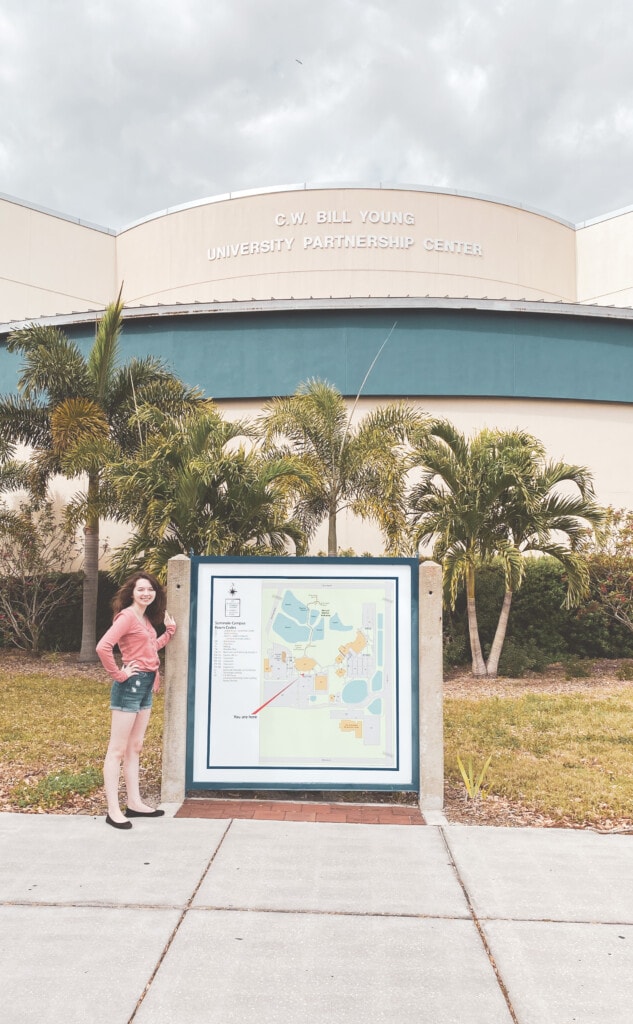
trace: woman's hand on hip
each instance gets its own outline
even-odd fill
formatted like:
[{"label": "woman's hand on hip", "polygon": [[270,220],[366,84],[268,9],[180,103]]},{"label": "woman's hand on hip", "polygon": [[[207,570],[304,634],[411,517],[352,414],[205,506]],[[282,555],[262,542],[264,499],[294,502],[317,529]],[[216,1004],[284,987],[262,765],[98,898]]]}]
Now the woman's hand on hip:
[{"label": "woman's hand on hip", "polygon": [[134,662],[122,665],[122,671],[126,673],[126,679],[128,679],[132,676],[138,673],[139,669],[138,665]]}]

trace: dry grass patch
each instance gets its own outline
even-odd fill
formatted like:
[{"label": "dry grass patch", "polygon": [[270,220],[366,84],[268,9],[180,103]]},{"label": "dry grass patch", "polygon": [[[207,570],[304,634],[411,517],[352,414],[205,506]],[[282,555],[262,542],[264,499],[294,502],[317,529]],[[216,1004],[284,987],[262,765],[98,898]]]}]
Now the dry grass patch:
[{"label": "dry grass patch", "polygon": [[495,800],[518,805],[536,816],[536,823],[628,828],[633,826],[633,738],[631,727],[633,720],[633,689],[629,686],[614,694],[597,696],[586,693],[545,694],[531,692],[516,698],[493,696],[476,699],[448,698],[445,702],[446,777],[450,786],[459,789],[460,779],[457,758],[472,757],[475,768],[493,755],[485,784],[493,800],[491,811],[495,809]]},{"label": "dry grass patch", "polygon": [[[15,660],[7,666],[6,659],[0,668],[0,747],[3,753],[0,768],[0,811],[59,811],[98,814],[105,812],[102,790],[102,764],[109,736],[110,719],[109,702],[109,682],[103,670],[60,662],[58,672],[45,662],[26,663]],[[162,698],[160,694],[155,698],[142,759],[142,788],[148,799],[156,798],[160,789],[160,774],[162,731]]]}]

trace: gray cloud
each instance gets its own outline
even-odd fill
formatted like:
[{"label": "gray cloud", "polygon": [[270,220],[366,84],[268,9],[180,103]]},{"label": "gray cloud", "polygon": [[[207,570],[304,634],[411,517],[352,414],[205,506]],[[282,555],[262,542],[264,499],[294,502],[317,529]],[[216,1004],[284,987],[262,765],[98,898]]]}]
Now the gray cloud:
[{"label": "gray cloud", "polygon": [[632,204],[633,130],[633,23],[625,0],[613,0],[599,9],[593,0],[496,0],[382,0],[38,0],[0,0],[0,191],[95,222],[117,227],[160,209],[223,192],[295,182],[402,182],[484,193],[537,207],[575,222]]}]

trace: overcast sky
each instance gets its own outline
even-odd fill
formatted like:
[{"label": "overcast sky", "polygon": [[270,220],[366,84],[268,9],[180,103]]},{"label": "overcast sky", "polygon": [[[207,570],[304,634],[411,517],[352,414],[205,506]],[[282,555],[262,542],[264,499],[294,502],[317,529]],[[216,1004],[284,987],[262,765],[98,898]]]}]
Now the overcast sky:
[{"label": "overcast sky", "polygon": [[625,0],[321,0],[0,0],[0,192],[114,229],[171,206],[230,191],[295,183],[404,183],[466,191],[509,199],[578,222],[633,204],[633,8]]}]

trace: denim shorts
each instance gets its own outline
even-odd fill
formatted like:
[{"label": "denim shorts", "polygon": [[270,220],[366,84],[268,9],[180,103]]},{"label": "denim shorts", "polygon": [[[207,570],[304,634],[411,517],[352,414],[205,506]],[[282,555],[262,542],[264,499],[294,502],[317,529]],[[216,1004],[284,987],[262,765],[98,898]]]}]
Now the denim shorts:
[{"label": "denim shorts", "polygon": [[139,671],[121,683],[115,681],[112,685],[110,699],[110,710],[118,710],[135,713],[152,707],[153,691],[153,684],[156,675],[156,671]]}]

